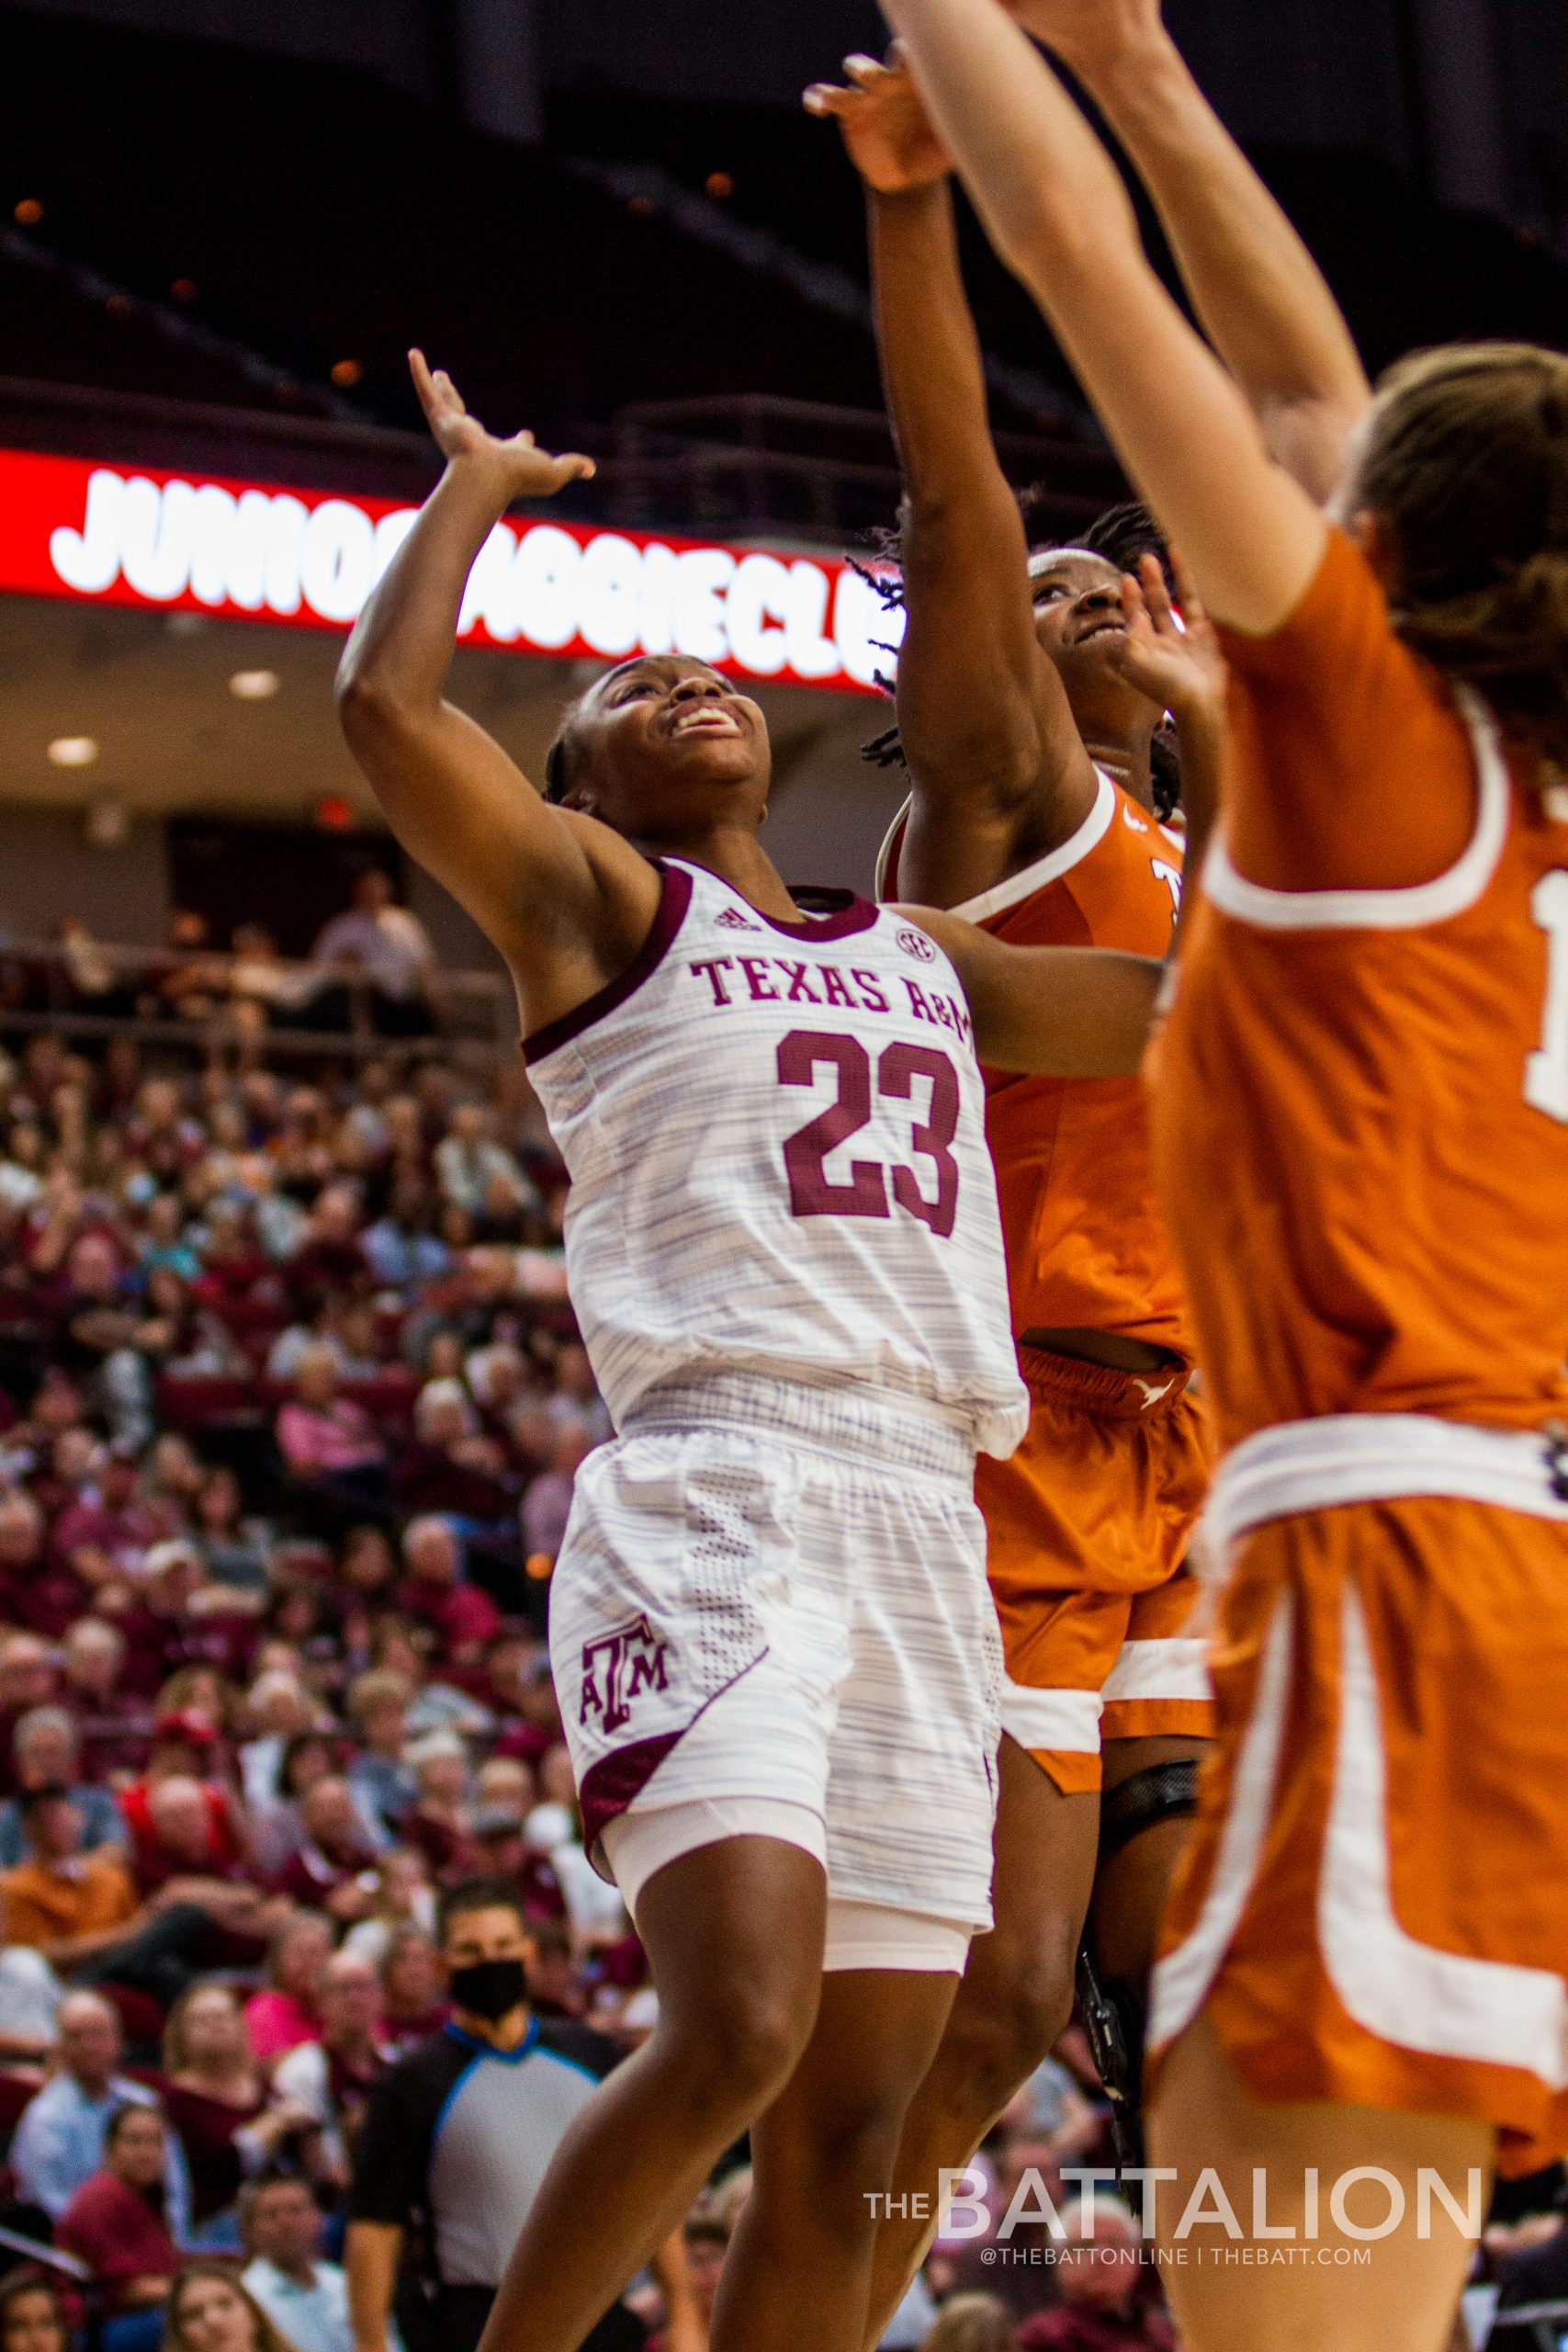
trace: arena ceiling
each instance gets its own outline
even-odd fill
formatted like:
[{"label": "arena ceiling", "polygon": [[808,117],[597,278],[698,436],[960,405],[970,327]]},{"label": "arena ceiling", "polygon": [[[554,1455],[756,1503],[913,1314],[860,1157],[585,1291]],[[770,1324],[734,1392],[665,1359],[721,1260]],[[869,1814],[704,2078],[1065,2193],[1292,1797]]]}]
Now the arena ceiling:
[{"label": "arena ceiling", "polygon": [[[342,639],[334,635],[193,615],[91,607],[17,595],[0,597],[0,802],[90,810],[107,802],[149,818],[197,811],[293,822],[313,816],[323,800],[344,800],[356,823],[379,821],[369,790],[344,748],[333,711],[332,681]],[[865,696],[754,684],[775,745],[776,841],[791,836],[801,876],[834,881],[852,848],[854,870],[842,878],[864,880],[864,842],[879,833],[896,793],[893,783],[860,762],[859,747],[880,723],[878,705]],[[525,771],[537,775],[563,703],[605,665],[459,649],[454,671],[454,695],[495,734]],[[96,756],[80,765],[57,764],[51,744],[96,744]],[[257,678],[276,679],[276,690],[255,694]]]}]

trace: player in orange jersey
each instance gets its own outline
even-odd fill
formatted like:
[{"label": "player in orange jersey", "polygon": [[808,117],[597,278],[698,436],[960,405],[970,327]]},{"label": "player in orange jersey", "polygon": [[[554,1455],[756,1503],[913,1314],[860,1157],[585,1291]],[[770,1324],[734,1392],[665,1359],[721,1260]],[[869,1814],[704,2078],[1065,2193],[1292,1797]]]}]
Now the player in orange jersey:
[{"label": "player in orange jersey", "polygon": [[[1007,1659],[994,1934],[977,1943],[942,2052],[907,2127],[901,2190],[931,2189],[940,2165],[961,2162],[1065,2023],[1093,1885],[1093,1943],[1132,2061],[1118,2081],[1114,2051],[1101,2056],[1113,2092],[1134,2098],[1139,1998],[1211,1710],[1201,1643],[1185,1630],[1195,1590],[1183,1564],[1211,1464],[1206,1421],[1188,1389],[1192,1351],[1176,1269],[1155,1207],[1143,1098],[1136,1082],[1051,1082],[991,1074],[987,1129],[1000,1183],[1014,1324],[1034,1409],[1024,1446],[978,1481]],[[1179,899],[1183,839],[1169,828],[1163,713],[1173,709],[1184,760],[1213,767],[1219,730],[1218,669],[1178,660],[1153,673],[1122,627],[1126,512],[1077,547],[1031,549],[989,436],[983,368],[958,266],[947,161],[907,70],[849,59],[849,87],[815,86],[807,105],[836,116],[867,187],[885,379],[907,481],[902,550],[908,627],[898,666],[898,735],[914,791],[885,859],[884,889],[956,909],[1009,942],[1097,944],[1163,954]],[[1358,363],[1311,262],[1191,89],[1170,120],[1201,152],[1182,204],[1197,290],[1218,295],[1217,334],[1243,324],[1208,256],[1216,221],[1234,220],[1278,274],[1318,288],[1306,329],[1274,340],[1272,386],[1250,371],[1259,408],[1337,424],[1366,400]],[[886,2229],[889,2287],[919,2253],[919,2221]],[[1091,1983],[1086,2006],[1093,2028],[1107,2013]],[[1150,180],[1163,185],[1161,152],[1152,147]],[[1100,0],[1101,34],[1119,11]]]},{"label": "player in orange jersey", "polygon": [[1525,345],[1453,347],[1393,369],[1350,450],[1333,523],[1270,456],[1240,392],[1156,280],[1111,159],[998,0],[884,0],[999,251],[1039,299],[1134,478],[1185,550],[1232,664],[1235,759],[1174,1010],[1156,1057],[1156,1154],[1224,1448],[1213,1509],[1224,1574],[1215,1660],[1219,1737],[1155,1977],[1153,2153],[1175,2176],[1164,2216],[1223,2212],[1252,2258],[1190,2259],[1167,2274],[1188,2345],[1430,2352],[1447,2343],[1493,2164],[1523,2167],[1568,2149],[1568,1723],[1552,1699],[1568,1673],[1568,1487],[1562,1427],[1568,1320],[1568,358]]}]

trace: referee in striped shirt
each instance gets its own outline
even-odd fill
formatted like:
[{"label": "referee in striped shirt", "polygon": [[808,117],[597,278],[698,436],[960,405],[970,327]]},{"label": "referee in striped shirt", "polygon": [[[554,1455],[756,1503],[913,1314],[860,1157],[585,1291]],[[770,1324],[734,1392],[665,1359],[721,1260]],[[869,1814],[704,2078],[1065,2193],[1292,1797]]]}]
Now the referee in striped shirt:
[{"label": "referee in striped shirt", "polygon": [[[440,2352],[475,2352],[507,2260],[551,2157],[576,2115],[621,2054],[613,2042],[575,2021],[535,2018],[528,2008],[526,1968],[533,1949],[519,1892],[506,1880],[476,1878],[449,1890],[440,1904],[438,1935],[452,2007],[450,2022],[383,2073],[373,2088],[355,2143],[345,2258],[355,2352],[389,2352],[389,2328],[401,2261],[410,2234],[428,2305],[430,2343]],[[581,2352],[640,2352],[645,2331],[625,2302],[616,2302],[585,2339]],[[691,2339],[683,2261],[676,2240],[656,2266],[671,2306],[671,2352]]]}]

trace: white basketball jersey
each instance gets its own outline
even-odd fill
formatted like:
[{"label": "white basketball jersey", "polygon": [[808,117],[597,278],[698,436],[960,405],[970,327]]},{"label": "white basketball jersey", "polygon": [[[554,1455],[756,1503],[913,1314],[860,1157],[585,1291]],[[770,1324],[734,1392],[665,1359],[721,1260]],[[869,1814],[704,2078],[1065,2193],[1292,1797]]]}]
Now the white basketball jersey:
[{"label": "white basketball jersey", "polygon": [[653,1384],[714,1370],[750,1369],[795,1382],[852,1379],[923,1397],[964,1417],[978,1449],[1006,1457],[1027,1427],[1027,1398],[1016,1368],[995,1179],[984,1133],[984,1096],[964,993],[953,967],[925,933],[862,899],[829,916],[776,922],[705,869],[666,860],[661,903],[646,944],[625,973],[572,1013],[525,1041],[528,1069],[571,1178],[565,1242],[570,1294],[601,1388],[618,1426]]}]

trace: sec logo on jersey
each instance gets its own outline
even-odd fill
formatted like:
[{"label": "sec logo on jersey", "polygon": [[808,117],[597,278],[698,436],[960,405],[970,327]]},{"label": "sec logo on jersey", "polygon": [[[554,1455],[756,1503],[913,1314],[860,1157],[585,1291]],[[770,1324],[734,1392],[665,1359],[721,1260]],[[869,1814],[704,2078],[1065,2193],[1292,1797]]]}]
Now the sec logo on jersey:
[{"label": "sec logo on jersey", "polygon": [[935,960],[936,950],[932,942],[923,932],[906,927],[896,933],[897,944],[906,954],[918,960],[929,962]]}]

